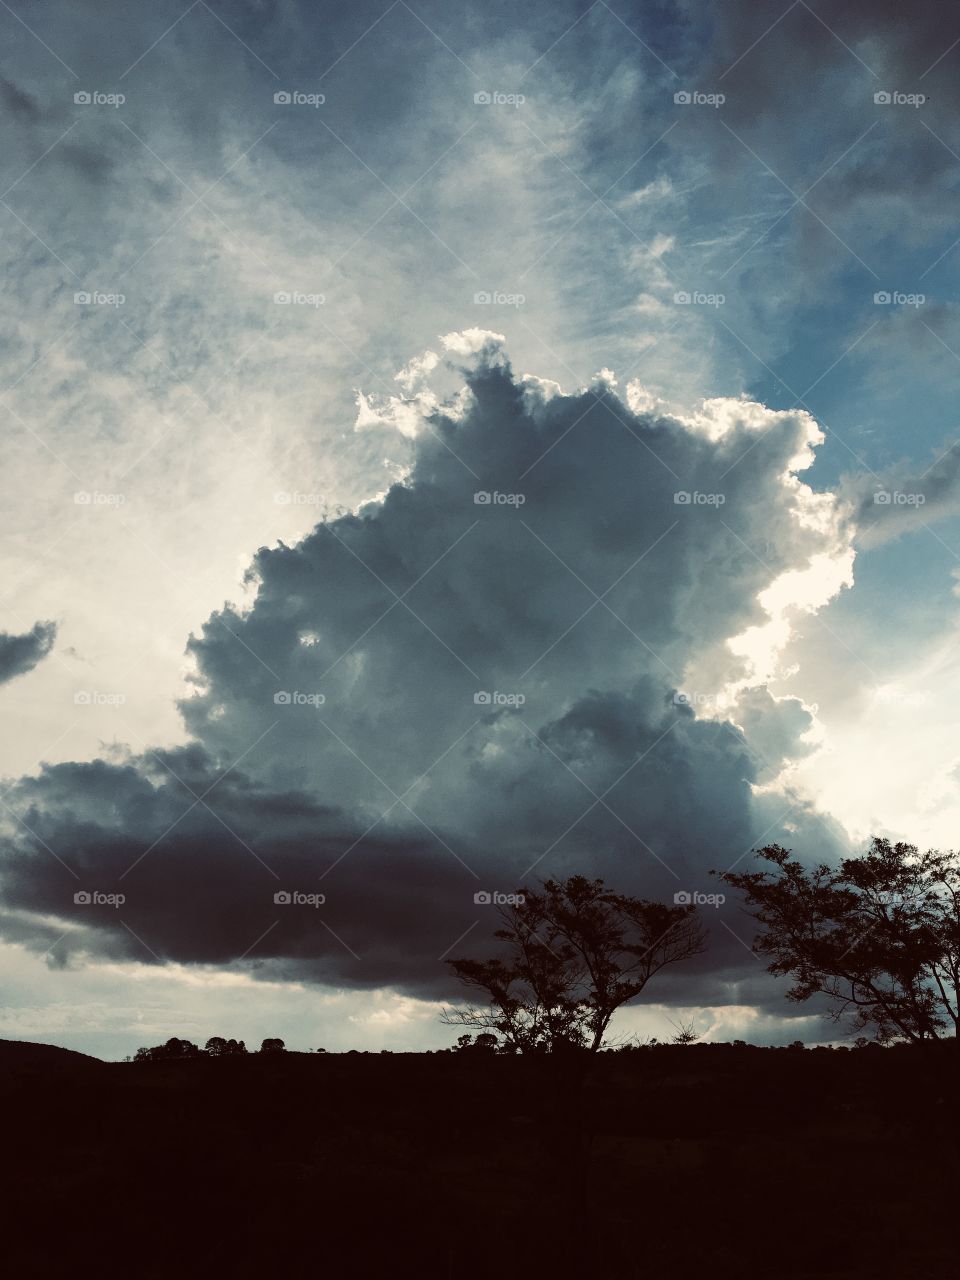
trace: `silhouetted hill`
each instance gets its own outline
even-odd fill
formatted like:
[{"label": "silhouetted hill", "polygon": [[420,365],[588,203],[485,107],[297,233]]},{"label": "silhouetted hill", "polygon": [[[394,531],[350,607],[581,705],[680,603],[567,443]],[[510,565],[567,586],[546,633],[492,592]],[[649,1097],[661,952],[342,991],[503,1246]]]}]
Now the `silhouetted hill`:
[{"label": "silhouetted hill", "polygon": [[85,1259],[97,1276],[132,1273],[143,1279],[182,1275],[468,1278],[595,1276],[601,1278],[747,1277],[843,1280],[920,1274],[928,1280],[955,1274],[955,1250],[951,1239],[958,1157],[956,1045],[917,1049],[778,1050],[724,1045],[667,1046],[599,1055],[580,1084],[575,1061],[462,1054],[281,1054],[145,1064],[99,1063],[74,1054],[58,1060],[79,1068],[53,1077],[27,1072],[6,1088],[2,1201],[11,1224],[3,1248],[11,1276],[50,1276]]},{"label": "silhouetted hill", "polygon": [[4,1040],[0,1039],[0,1076],[10,1072],[27,1071],[61,1071],[82,1070],[86,1067],[106,1065],[100,1059],[72,1050],[49,1044]]}]

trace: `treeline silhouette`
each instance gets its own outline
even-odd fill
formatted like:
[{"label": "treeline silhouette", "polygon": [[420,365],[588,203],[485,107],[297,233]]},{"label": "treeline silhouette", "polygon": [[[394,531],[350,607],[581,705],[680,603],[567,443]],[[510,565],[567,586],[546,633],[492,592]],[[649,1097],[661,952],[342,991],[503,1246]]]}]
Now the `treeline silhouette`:
[{"label": "treeline silhouette", "polygon": [[[209,1038],[202,1049],[190,1041],[173,1036],[161,1045],[139,1048],[132,1060],[137,1063],[179,1061],[199,1058],[244,1055],[249,1052],[243,1040],[228,1039],[218,1036]],[[264,1038],[258,1052],[262,1054],[275,1054],[285,1052],[285,1042],[278,1038]]]}]

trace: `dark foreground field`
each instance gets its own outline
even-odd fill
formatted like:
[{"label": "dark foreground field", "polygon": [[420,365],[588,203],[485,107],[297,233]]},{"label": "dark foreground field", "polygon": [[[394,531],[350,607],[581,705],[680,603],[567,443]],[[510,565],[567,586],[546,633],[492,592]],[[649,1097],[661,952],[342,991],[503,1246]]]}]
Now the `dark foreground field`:
[{"label": "dark foreground field", "polygon": [[668,1046],[600,1055],[582,1085],[561,1061],[458,1055],[256,1055],[165,1064],[110,1064],[57,1050],[0,1042],[0,1102],[5,1122],[2,1203],[4,1271],[12,1277],[70,1274],[135,1276],[530,1277],[580,1275],[594,1277],[945,1277],[956,1273],[957,1049],[777,1050],[730,1046]]}]

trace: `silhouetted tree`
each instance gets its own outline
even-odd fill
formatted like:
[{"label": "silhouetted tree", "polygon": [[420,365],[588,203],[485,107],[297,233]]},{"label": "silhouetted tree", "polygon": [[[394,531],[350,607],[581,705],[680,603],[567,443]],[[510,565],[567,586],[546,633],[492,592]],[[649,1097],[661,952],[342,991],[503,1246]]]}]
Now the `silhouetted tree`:
[{"label": "silhouetted tree", "polygon": [[197,1045],[191,1042],[173,1037],[162,1045],[151,1047],[142,1047],[138,1050],[134,1058],[134,1062],[159,1061],[171,1061],[198,1057],[201,1052]]},{"label": "silhouetted tree", "polygon": [[449,962],[464,985],[485,994],[489,1007],[444,1011],[443,1022],[497,1034],[508,1051],[523,1052],[577,1048],[599,1051],[614,1011],[641,993],[659,969],[704,951],[704,933],[692,906],[669,906],[608,891],[603,881],[574,876],[564,881],[547,880],[538,893],[521,888],[518,903],[499,909],[503,925],[494,936],[507,944],[503,955],[489,960],[456,959]]},{"label": "silhouetted tree", "polygon": [[957,1036],[960,998],[960,866],[954,852],[918,852],[916,846],[875,838],[865,856],[843,860],[838,867],[805,867],[778,844],[757,851],[774,870],[723,874],[721,878],[744,893],[753,916],[763,927],[753,946],[758,953],[772,957],[768,971],[795,979],[787,998],[801,1002],[819,993],[830,997],[834,1019],[851,1014],[855,1029],[870,1029],[880,1042],[896,1039],[919,1041],[940,1038],[950,1027]]},{"label": "silhouetted tree", "polygon": [[457,1040],[456,1052],[474,1052],[487,1053],[496,1052],[498,1048],[498,1041],[496,1036],[489,1032],[482,1032],[474,1037],[468,1034],[460,1035]]},{"label": "silhouetted tree", "polygon": [[262,1041],[260,1053],[283,1053],[285,1050],[285,1045],[283,1040],[279,1038],[267,1038]]},{"label": "silhouetted tree", "polygon": [[685,1024],[682,1023],[676,1027],[676,1033],[671,1042],[676,1045],[687,1045],[695,1043],[700,1037],[700,1033],[696,1031],[693,1021]]},{"label": "silhouetted tree", "polygon": [[206,1053],[212,1056],[221,1056],[227,1051],[227,1042],[223,1037],[217,1036],[209,1038],[204,1047]]}]

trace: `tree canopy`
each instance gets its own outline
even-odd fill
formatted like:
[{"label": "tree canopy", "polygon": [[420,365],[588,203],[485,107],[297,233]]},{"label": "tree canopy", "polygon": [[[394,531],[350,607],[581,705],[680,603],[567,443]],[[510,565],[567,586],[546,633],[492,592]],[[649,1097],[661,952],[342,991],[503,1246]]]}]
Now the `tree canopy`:
[{"label": "tree canopy", "polygon": [[563,881],[546,880],[539,891],[519,889],[514,903],[499,908],[502,925],[493,935],[505,945],[498,956],[484,960],[461,958],[449,962],[464,985],[484,995],[486,1006],[444,1011],[443,1021],[497,1036],[502,1049],[509,1052],[559,1051],[567,1049],[600,1050],[614,1011],[639,995],[658,971],[704,950],[704,932],[692,905],[671,906],[612,892],[601,879],[591,880],[577,874]]},{"label": "tree canopy", "polygon": [[960,864],[954,852],[921,852],[913,845],[875,837],[866,855],[843,860],[839,865],[806,867],[778,844],[757,851],[771,869],[722,875],[722,880],[743,892],[752,915],[762,927],[753,945],[758,953],[770,957],[769,972],[794,978],[787,998],[799,1002],[821,993],[829,998],[835,1019],[848,1015],[857,1029],[870,1029],[880,1042],[896,1039],[923,1041],[957,1033],[960,997]]}]

